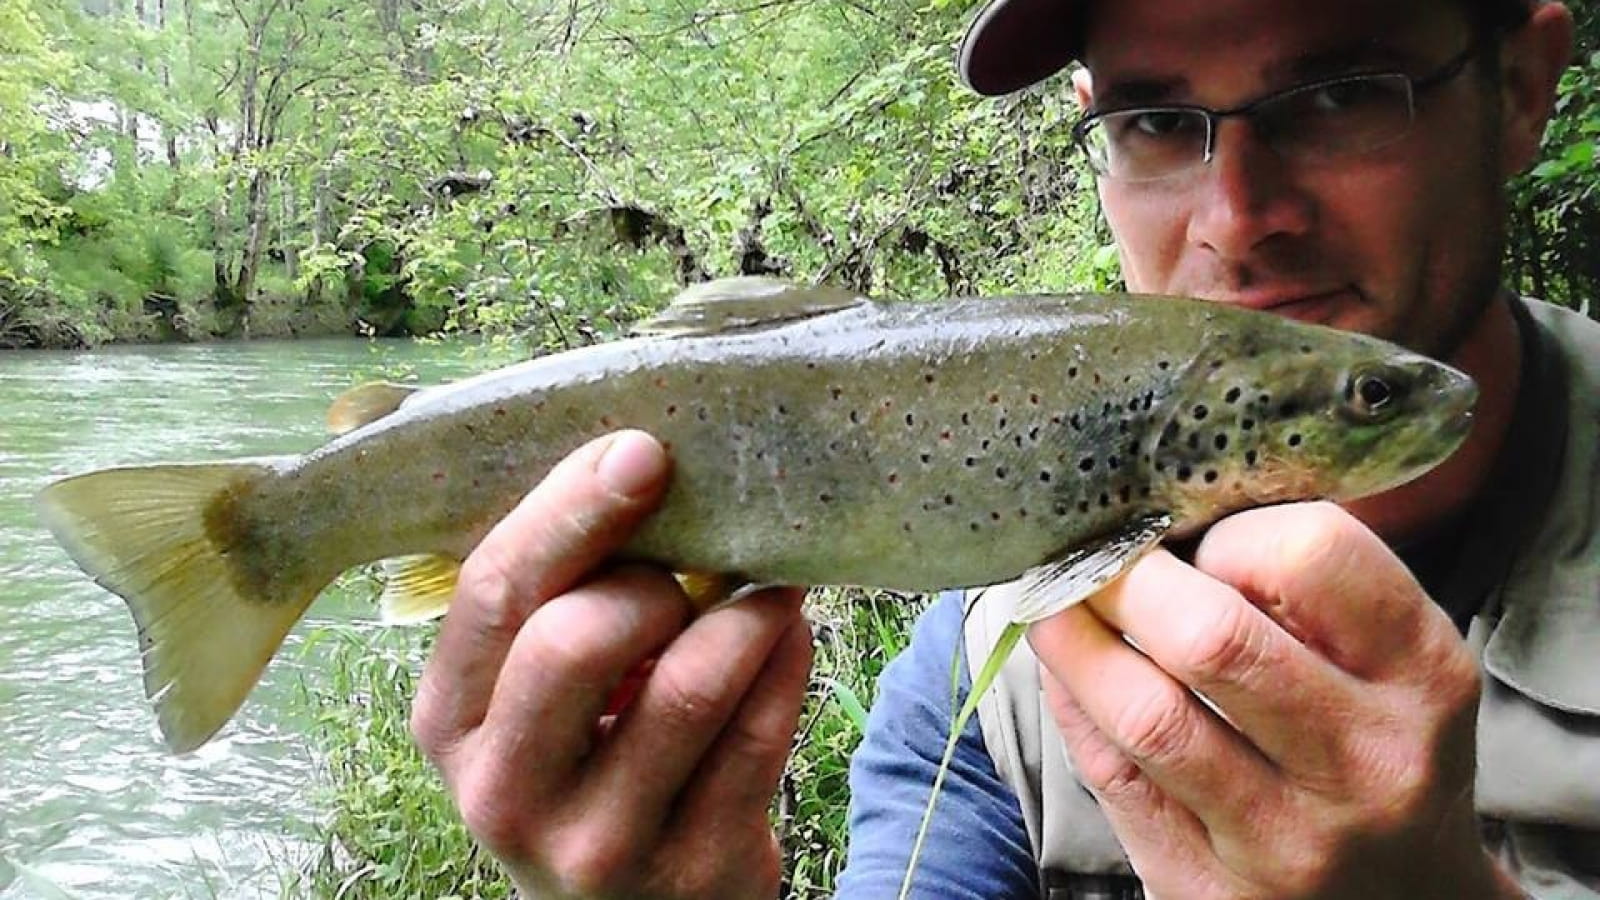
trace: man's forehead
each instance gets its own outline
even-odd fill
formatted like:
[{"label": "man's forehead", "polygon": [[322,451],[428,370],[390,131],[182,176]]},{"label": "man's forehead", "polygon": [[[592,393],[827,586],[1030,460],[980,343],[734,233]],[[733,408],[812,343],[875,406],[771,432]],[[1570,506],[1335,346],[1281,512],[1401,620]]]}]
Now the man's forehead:
[{"label": "man's forehead", "polygon": [[1222,73],[1230,81],[1270,87],[1357,69],[1410,70],[1436,62],[1439,54],[1455,48],[1465,30],[1465,20],[1456,7],[1445,0],[1344,0],[1335,3],[1285,0],[1213,0],[1204,4],[1181,0],[1120,0],[1096,5],[1086,35],[1084,60],[1093,76],[1097,104],[1153,102],[1194,97],[1196,82],[1208,80],[1211,73]]}]

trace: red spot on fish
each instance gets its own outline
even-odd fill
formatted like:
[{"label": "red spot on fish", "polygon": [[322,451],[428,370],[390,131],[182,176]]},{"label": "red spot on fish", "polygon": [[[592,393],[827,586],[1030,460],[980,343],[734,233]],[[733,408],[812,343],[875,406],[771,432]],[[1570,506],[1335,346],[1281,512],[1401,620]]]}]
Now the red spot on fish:
[{"label": "red spot on fish", "polygon": [[435,471],[432,475],[432,480],[435,482],[443,482],[446,478],[446,473],[442,471]]},{"label": "red spot on fish", "polygon": [[666,410],[666,414],[670,417],[676,415],[678,408],[676,405],[669,405]]},{"label": "red spot on fish", "polygon": [[776,479],[781,481],[786,479],[787,471],[785,467],[780,467],[776,470],[775,477]]},{"label": "red spot on fish", "polygon": [[673,449],[673,445],[671,441],[661,441],[664,452],[670,453]]},{"label": "red spot on fish", "polygon": [[940,432],[940,439],[947,442],[952,440],[952,432],[948,430]]},{"label": "red spot on fish", "polygon": [[496,406],[493,411],[493,415],[497,417],[503,417],[508,413],[504,407]]},{"label": "red spot on fish", "polygon": [[479,479],[474,478],[471,482],[472,488],[480,488],[481,484]]},{"label": "red spot on fish", "polygon": [[600,423],[603,427],[608,429],[613,427],[613,420],[608,416],[602,416],[600,419]]},{"label": "red spot on fish", "polygon": [[992,393],[989,397],[989,404],[998,404],[1000,400],[1000,396],[996,393]]},{"label": "red spot on fish", "polygon": [[804,530],[804,522],[793,522],[792,529],[797,532]]},{"label": "red spot on fish", "polygon": [[654,379],[654,383],[657,388],[667,388],[667,378],[659,376]]},{"label": "red spot on fish", "polygon": [[898,473],[892,472],[887,476],[888,484],[896,484],[899,479]]},{"label": "red spot on fish", "polygon": [[1031,405],[1039,405],[1040,401],[1040,396],[1036,393],[1031,393],[1029,398]]}]

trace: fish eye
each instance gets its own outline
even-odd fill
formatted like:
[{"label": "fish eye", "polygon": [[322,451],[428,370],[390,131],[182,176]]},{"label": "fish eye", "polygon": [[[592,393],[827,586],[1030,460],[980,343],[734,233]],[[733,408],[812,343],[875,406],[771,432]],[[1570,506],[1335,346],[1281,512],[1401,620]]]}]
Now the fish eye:
[{"label": "fish eye", "polygon": [[1353,411],[1365,417],[1375,417],[1385,414],[1394,406],[1401,388],[1396,379],[1382,374],[1370,372],[1361,372],[1348,379],[1346,386],[1346,403]]}]

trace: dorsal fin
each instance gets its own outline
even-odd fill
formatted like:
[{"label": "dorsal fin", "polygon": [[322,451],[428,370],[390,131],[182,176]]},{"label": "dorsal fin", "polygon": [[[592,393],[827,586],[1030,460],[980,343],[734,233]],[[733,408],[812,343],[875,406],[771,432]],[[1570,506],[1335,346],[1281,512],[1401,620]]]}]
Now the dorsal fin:
[{"label": "dorsal fin", "polygon": [[385,382],[370,382],[350,389],[339,395],[331,404],[326,415],[326,422],[329,432],[336,436],[345,434],[392,413],[409,397],[420,389],[409,386]]},{"label": "dorsal fin", "polygon": [[867,298],[853,291],[831,286],[808,287],[771,278],[748,276],[716,280],[691,286],[683,291],[659,314],[638,324],[634,330],[635,334],[670,337],[700,336],[755,329],[831,313],[867,302]]}]

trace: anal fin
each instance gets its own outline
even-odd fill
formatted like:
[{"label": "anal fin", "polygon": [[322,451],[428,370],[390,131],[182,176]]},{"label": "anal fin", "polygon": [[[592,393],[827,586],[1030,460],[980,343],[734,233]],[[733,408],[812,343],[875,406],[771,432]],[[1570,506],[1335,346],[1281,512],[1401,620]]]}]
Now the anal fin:
[{"label": "anal fin", "polygon": [[448,609],[462,565],[454,558],[437,555],[414,555],[387,559],[381,564],[387,580],[380,601],[381,621],[387,625],[405,625],[425,622],[442,616]]}]

